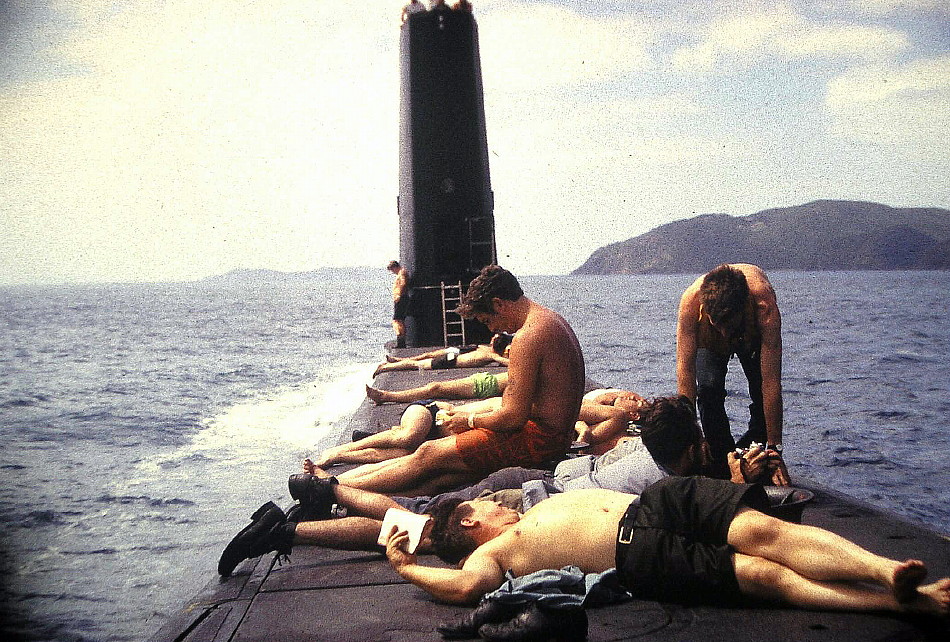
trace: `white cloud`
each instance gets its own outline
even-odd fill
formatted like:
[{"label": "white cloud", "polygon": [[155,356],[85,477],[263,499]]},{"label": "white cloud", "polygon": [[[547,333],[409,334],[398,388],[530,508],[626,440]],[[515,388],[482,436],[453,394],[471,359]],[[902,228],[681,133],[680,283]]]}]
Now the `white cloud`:
[{"label": "white cloud", "polygon": [[654,37],[645,24],[626,18],[593,18],[554,5],[513,5],[478,14],[480,45],[486,92],[528,92],[587,83],[600,83],[614,80],[618,75],[638,71],[654,65],[647,47]]},{"label": "white cloud", "polygon": [[[238,7],[226,2],[160,4],[134,4],[116,15],[84,4],[75,38],[59,45],[56,54],[87,73],[10,87],[0,98],[0,130],[15,134],[0,150],[0,178],[10,195],[1,206],[9,236],[19,247],[3,254],[4,271],[28,269],[8,262],[43,253],[50,271],[72,279],[192,278],[246,265],[305,270],[317,264],[368,263],[378,254],[393,254],[395,231],[398,15],[389,8],[286,2],[276,20],[268,3]],[[364,227],[361,242],[353,243],[353,220],[361,220],[369,209],[377,218]],[[350,21],[365,29],[324,31],[330,23]]]},{"label": "white cloud", "polygon": [[889,14],[899,11],[907,11],[916,12],[931,11],[946,12],[950,11],[950,5],[944,0],[847,0],[846,5],[854,9],[865,11],[875,14]]},{"label": "white cloud", "polygon": [[945,164],[949,159],[945,146],[934,147],[934,141],[946,141],[950,136],[950,56],[918,60],[899,66],[895,65],[854,68],[828,82],[826,105],[834,119],[834,132],[841,137],[914,149],[918,153],[942,159]]},{"label": "white cloud", "polygon": [[[46,34],[74,36],[37,55],[28,73],[8,74],[0,98],[0,211],[0,281],[43,280],[186,279],[246,266],[301,271],[325,265],[377,264],[397,252],[398,16],[403,0],[376,3],[260,2],[239,6],[225,0],[144,2],[123,5],[107,2],[57,5],[63,17],[40,12],[22,30],[46,23]],[[476,2],[499,250],[515,273],[562,272],[577,267],[595,248],[692,214],[720,211],[748,213],[764,207],[842,195],[897,203],[907,194],[944,207],[946,155],[946,70],[939,53],[918,48],[903,11],[900,23],[883,18],[868,25],[832,9],[806,11],[802,4],[665,2],[660,5],[574,4],[515,0],[485,0]],[[820,98],[831,70],[842,62],[862,67],[840,75],[828,87],[823,113]],[[722,67],[728,74],[696,75],[667,68],[670,56],[685,69]],[[773,84],[775,61],[791,61],[789,82]],[[888,172],[897,149],[901,151],[901,173]],[[902,66],[893,61],[912,56],[930,60]],[[913,132],[912,142],[893,133]]]},{"label": "white cloud", "polygon": [[909,44],[903,33],[887,28],[848,24],[825,24],[809,21],[786,4],[769,8],[757,8],[744,12],[734,12],[712,19],[700,44],[683,47],[674,52],[672,60],[674,68],[683,71],[708,71],[721,64],[749,66],[766,56],[788,59],[827,57],[850,57],[873,58],[888,56],[907,48]]}]

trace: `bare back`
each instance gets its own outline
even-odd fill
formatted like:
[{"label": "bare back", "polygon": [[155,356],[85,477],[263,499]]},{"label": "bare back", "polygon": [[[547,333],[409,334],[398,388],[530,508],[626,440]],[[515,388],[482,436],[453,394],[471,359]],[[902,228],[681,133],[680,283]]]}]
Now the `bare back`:
[{"label": "bare back", "polygon": [[521,391],[521,386],[531,388],[531,407],[529,418],[539,424],[565,431],[571,432],[578,415],[584,391],[586,374],[583,356],[579,343],[571,327],[560,315],[541,305],[532,302],[524,324],[517,333],[512,343],[512,362],[517,357],[519,366],[523,364],[524,368],[509,367],[509,383],[503,396],[514,397]]},{"label": "bare back", "polygon": [[518,522],[502,534],[479,547],[469,560],[476,565],[487,556],[502,569],[510,569],[517,577],[543,569],[559,569],[568,565],[578,566],[585,573],[601,572],[615,566],[616,538],[618,524],[628,506],[638,496],[602,489],[586,489],[557,494],[528,510]]}]

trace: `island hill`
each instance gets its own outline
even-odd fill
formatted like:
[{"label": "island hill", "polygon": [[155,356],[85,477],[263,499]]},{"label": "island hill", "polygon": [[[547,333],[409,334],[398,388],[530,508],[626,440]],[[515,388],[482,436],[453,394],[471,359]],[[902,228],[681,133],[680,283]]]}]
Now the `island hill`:
[{"label": "island hill", "polygon": [[756,264],[767,270],[950,270],[950,210],[935,208],[893,208],[879,203],[821,200],[798,206],[765,210],[749,216],[737,217],[724,214],[708,214],[663,225],[645,234],[597,249],[573,274],[703,273],[721,262],[744,262]]}]

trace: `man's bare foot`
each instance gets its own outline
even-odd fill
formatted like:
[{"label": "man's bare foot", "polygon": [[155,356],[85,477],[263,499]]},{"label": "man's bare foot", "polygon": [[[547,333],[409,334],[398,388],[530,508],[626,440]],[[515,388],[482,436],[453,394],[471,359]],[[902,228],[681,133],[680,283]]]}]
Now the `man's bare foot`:
[{"label": "man's bare foot", "polygon": [[913,599],[903,604],[907,612],[937,616],[945,618],[950,617],[950,578],[943,578],[930,584],[919,586],[915,590]]},{"label": "man's bare foot", "polygon": [[307,458],[303,464],[304,473],[323,479],[330,479],[332,476],[314,463],[311,459]]},{"label": "man's bare foot", "polygon": [[918,588],[927,574],[927,569],[923,562],[919,560],[912,559],[904,561],[897,566],[893,572],[891,589],[898,602],[903,603],[909,603],[917,597],[918,592]]},{"label": "man's bare foot", "polygon": [[378,389],[366,384],[366,396],[376,404],[374,405],[381,405],[387,401],[385,391]]}]

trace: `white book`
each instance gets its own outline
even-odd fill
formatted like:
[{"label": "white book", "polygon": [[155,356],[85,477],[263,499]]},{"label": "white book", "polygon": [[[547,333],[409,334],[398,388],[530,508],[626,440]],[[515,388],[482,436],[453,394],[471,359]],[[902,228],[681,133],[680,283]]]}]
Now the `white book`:
[{"label": "white book", "polygon": [[397,526],[397,531],[407,531],[409,535],[409,540],[407,552],[411,554],[415,552],[422,538],[431,519],[428,515],[422,515],[395,508],[389,508],[385,514],[378,540],[378,545],[385,546],[393,526]]}]

